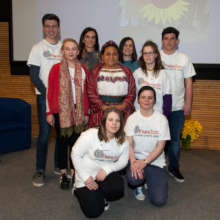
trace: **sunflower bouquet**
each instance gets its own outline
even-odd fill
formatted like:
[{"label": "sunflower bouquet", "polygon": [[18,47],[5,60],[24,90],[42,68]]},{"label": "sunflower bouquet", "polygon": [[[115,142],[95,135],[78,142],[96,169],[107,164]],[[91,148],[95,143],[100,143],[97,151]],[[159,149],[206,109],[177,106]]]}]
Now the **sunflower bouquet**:
[{"label": "sunflower bouquet", "polygon": [[183,149],[189,149],[190,147],[191,142],[192,142],[197,139],[198,139],[200,134],[201,134],[203,128],[199,122],[200,121],[194,120],[185,120],[184,127],[182,131],[182,145]]}]

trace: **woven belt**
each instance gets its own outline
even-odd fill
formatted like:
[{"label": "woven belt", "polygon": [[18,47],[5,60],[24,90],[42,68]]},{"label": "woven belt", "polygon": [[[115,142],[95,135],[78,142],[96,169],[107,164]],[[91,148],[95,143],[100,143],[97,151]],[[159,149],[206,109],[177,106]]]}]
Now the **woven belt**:
[{"label": "woven belt", "polygon": [[126,96],[100,96],[101,100],[107,103],[122,103],[125,97]]}]

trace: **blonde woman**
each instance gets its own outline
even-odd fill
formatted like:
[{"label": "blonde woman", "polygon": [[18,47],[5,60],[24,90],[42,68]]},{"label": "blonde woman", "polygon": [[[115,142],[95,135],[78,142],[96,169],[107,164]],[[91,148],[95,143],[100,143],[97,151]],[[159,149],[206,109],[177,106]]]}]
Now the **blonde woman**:
[{"label": "blonde woman", "polygon": [[[63,57],[61,62],[53,66],[50,72],[48,81],[47,102],[48,100],[47,111],[47,122],[52,126],[56,126],[59,134],[59,165],[61,176],[60,181],[60,185],[61,189],[69,189],[69,179],[67,178],[68,158],[68,147],[70,153],[73,145],[88,122],[88,107],[89,109],[87,94],[87,90],[86,81],[88,73],[86,68],[78,61],[77,57],[79,53],[79,49],[78,45],[76,41],[68,38],[64,40],[62,45],[61,50]],[[73,166],[70,159],[70,167],[72,179],[72,183],[74,180],[74,171]]]}]

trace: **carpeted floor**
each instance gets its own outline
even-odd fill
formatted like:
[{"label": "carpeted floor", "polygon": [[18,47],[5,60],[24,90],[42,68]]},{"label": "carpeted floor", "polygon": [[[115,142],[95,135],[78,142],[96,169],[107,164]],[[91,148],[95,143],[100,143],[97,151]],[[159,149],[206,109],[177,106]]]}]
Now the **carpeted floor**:
[{"label": "carpeted floor", "polygon": [[[189,151],[183,151],[181,155],[181,170],[185,178],[185,183],[178,183],[169,177],[169,197],[167,205],[159,208],[151,205],[147,199],[144,201],[137,201],[134,197],[133,192],[130,188],[126,187],[125,198],[110,204],[110,209],[102,215],[99,219],[111,220],[118,219],[131,219],[140,220],[144,219],[151,220],[220,220],[220,168],[219,164],[220,158],[220,151],[191,150]],[[77,220],[86,219],[81,212],[76,198],[71,196],[71,190],[64,191],[59,188],[58,181],[58,177],[53,174],[53,143],[49,145],[46,185],[40,188],[33,187],[31,182],[35,164],[36,141],[33,141],[32,147],[28,150],[1,155],[0,170],[0,220],[7,220]]]}]

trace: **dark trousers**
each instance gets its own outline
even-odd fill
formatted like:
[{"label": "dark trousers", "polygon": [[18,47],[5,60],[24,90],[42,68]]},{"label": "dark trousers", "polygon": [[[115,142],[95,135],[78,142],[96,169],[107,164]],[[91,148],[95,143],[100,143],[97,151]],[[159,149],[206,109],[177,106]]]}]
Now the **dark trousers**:
[{"label": "dark trousers", "polygon": [[168,118],[169,126],[170,130],[171,140],[167,142],[167,146],[169,163],[169,169],[176,168],[180,167],[179,166],[180,147],[180,140],[182,129],[184,125],[185,118],[184,116],[184,112],[181,110],[177,111],[175,111],[171,113],[171,114]]},{"label": "dark trousers", "polygon": [[67,169],[68,167],[68,159],[69,161],[69,165],[70,169],[73,169],[73,164],[71,158],[71,154],[72,148],[74,144],[80,135],[74,132],[73,133],[70,137],[64,136],[66,137],[61,136],[60,129],[59,116],[58,114],[54,114],[55,120],[55,125],[58,136],[58,154],[59,168],[62,169]]},{"label": "dark trousers", "polygon": [[[48,141],[50,133],[50,129],[51,129],[50,125],[47,123],[46,118],[46,97],[42,95],[37,95],[37,109],[38,113],[39,129],[39,134],[37,142],[37,146],[36,163],[36,170],[38,170],[45,171],[47,158],[48,146]],[[55,168],[58,167],[58,136],[56,135],[55,155],[54,156]]]},{"label": "dark trousers", "polygon": [[148,193],[151,203],[157,206],[161,206],[165,204],[167,200],[168,196],[168,179],[167,174],[165,168],[161,168],[153,165],[147,165],[144,169],[144,178],[142,179],[136,178],[132,177],[130,167],[130,163],[127,170],[127,179],[129,184],[136,187],[142,185],[146,181],[148,188]]},{"label": "dark trousers", "polygon": [[108,201],[114,201],[123,197],[124,193],[124,182],[122,177],[116,172],[114,172],[106,177],[106,179],[102,182],[97,182],[99,186],[97,190],[89,190],[87,187],[77,188],[74,192],[80,204],[80,206],[84,214],[89,218],[94,218],[100,216],[104,211],[105,198]]}]

